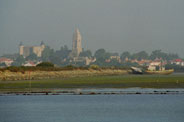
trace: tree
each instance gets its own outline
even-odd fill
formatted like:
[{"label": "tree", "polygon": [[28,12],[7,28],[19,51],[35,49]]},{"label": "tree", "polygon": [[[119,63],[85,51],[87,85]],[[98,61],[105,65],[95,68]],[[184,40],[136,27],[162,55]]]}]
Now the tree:
[{"label": "tree", "polygon": [[67,45],[64,45],[64,50],[67,51],[69,50]]},{"label": "tree", "polygon": [[93,64],[101,66],[105,66],[108,64],[105,62],[107,58],[108,59],[109,59],[111,55],[111,54],[105,51],[105,49],[98,49],[95,53],[94,55],[96,59],[96,62],[94,63]]},{"label": "tree", "polygon": [[26,56],[26,60],[37,60],[38,58],[36,54],[35,53],[31,53],[27,58]]},{"label": "tree", "polygon": [[153,60],[157,58],[162,58],[164,60],[171,60],[181,58],[177,55],[179,54],[171,54],[173,53],[168,54],[164,52],[163,52],[160,50],[155,50],[154,52],[153,50],[150,56],[150,59]]},{"label": "tree", "polygon": [[111,54],[111,53],[106,52],[104,56],[104,58],[105,60],[110,58]]},{"label": "tree", "polygon": [[49,57],[49,61],[53,63],[53,64],[60,65],[61,63],[61,59],[58,55],[54,54]]},{"label": "tree", "polygon": [[12,66],[20,66],[23,65],[19,62],[14,61],[11,65]]},{"label": "tree", "polygon": [[7,65],[3,62],[4,63],[0,63],[0,67],[7,67]]},{"label": "tree", "polygon": [[95,55],[93,56],[95,56],[97,60],[104,61],[105,61],[105,60],[110,58],[110,53],[108,53],[104,50],[106,49],[98,49],[95,53]]},{"label": "tree", "polygon": [[179,54],[168,54],[168,60],[172,60],[180,58],[178,55]]},{"label": "tree", "polygon": [[68,58],[69,55],[71,51],[70,51],[66,45],[63,46],[65,47],[61,47],[60,50],[59,50],[54,53],[59,57],[60,57],[60,61],[61,60]]},{"label": "tree", "polygon": [[153,50],[150,56],[150,59],[153,60],[157,58],[161,58],[165,60],[169,59],[168,58],[168,57],[167,53],[165,53],[160,50],[155,50],[154,52]]},{"label": "tree", "polygon": [[108,66],[120,66],[120,63],[117,61],[119,60],[113,59],[108,63]]},{"label": "tree", "polygon": [[80,57],[88,57],[88,58],[92,57],[92,52],[89,50],[85,50],[87,51],[84,51],[80,53]]},{"label": "tree", "polygon": [[21,55],[17,57],[16,61],[22,63],[22,64],[25,63],[25,58]]},{"label": "tree", "polygon": [[106,53],[105,49],[99,49],[95,52],[94,56],[98,59],[102,57],[104,57],[105,53]]},{"label": "tree", "polygon": [[143,59],[148,59],[149,57],[148,53],[144,51],[143,51],[136,53],[132,55],[132,59],[142,60]]},{"label": "tree", "polygon": [[131,56],[131,54],[127,51],[125,52],[123,52],[120,57],[121,57],[122,62],[123,61],[127,58],[130,58]]},{"label": "tree", "polygon": [[46,46],[43,52],[42,51],[42,56],[41,57],[43,61],[50,61],[49,57],[54,54],[54,50],[52,48],[51,50],[49,46]]},{"label": "tree", "polygon": [[[54,50],[47,46],[44,50],[42,54],[42,61],[49,62],[51,62],[58,65],[63,65],[63,62],[61,62],[65,59],[67,59],[71,51],[71,49],[70,51],[66,45],[63,46],[59,49],[61,50],[58,50],[54,51]],[[64,62],[64,64],[69,64],[65,62]]]},{"label": "tree", "polygon": [[12,64],[14,66],[20,66],[25,63],[25,58],[21,55],[20,54]]},{"label": "tree", "polygon": [[168,69],[174,69],[175,72],[184,72],[184,66],[182,66],[174,64],[169,64],[165,65],[165,68]]}]

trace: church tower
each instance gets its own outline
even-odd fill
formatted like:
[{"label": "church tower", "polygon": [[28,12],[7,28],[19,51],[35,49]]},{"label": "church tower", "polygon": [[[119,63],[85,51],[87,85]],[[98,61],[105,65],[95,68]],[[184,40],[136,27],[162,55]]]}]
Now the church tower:
[{"label": "church tower", "polygon": [[24,53],[24,47],[22,41],[21,41],[19,45],[19,55],[23,55]]},{"label": "church tower", "polygon": [[72,48],[72,53],[74,57],[78,57],[82,51],[82,46],[81,42],[82,38],[80,33],[78,29],[76,29],[73,35],[73,41],[72,45],[73,43]]}]

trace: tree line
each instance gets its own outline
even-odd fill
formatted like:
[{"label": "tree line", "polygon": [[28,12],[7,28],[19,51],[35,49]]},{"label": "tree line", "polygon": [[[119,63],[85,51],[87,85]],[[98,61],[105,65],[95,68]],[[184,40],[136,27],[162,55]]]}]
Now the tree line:
[{"label": "tree line", "polygon": [[[177,54],[166,53],[161,50],[157,50],[153,51],[152,52],[150,55],[145,51],[141,51],[136,53],[132,53],[132,55],[130,52],[126,51],[120,54],[118,53],[113,53],[109,52],[104,49],[99,49],[95,51],[94,56],[90,50],[83,50],[81,54],[80,53],[80,57],[84,57],[93,58],[97,60],[91,64],[93,64],[101,66],[121,66],[138,65],[135,63],[128,62],[135,59],[141,61],[139,60],[145,59],[150,60],[154,60],[157,58],[164,60],[168,60],[167,61],[180,58]],[[64,46],[63,46],[58,50],[51,49],[49,46],[46,46],[46,47],[42,53],[42,55],[41,57],[37,57],[36,54],[33,53],[28,56],[29,57],[24,58],[24,57],[19,55],[15,60],[13,63],[14,66],[19,66],[29,60],[34,61],[51,62],[56,65],[61,66],[73,65],[72,64],[70,55],[71,51],[66,45]],[[120,57],[121,62],[119,61],[115,58],[113,58],[107,62],[108,58],[109,60],[111,56],[115,56]],[[80,63],[79,66],[84,65],[84,63]],[[128,59],[130,61],[125,61]],[[75,65],[77,65],[78,64],[75,63]]]}]

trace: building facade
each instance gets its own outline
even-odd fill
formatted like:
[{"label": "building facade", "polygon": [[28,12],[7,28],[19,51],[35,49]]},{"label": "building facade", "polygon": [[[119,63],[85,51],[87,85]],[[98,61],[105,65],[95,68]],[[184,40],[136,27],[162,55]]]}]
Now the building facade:
[{"label": "building facade", "polygon": [[42,55],[42,53],[45,48],[45,45],[42,41],[40,45],[41,46],[24,46],[22,43],[22,41],[19,46],[19,55],[21,55],[25,57],[27,57],[31,54],[33,53],[37,55],[37,57],[41,57]]}]

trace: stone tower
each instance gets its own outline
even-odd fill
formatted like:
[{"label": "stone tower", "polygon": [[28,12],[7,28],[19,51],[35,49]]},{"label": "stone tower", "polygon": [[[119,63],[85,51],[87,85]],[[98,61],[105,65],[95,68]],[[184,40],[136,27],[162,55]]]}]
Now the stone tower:
[{"label": "stone tower", "polygon": [[79,55],[82,51],[82,46],[81,42],[82,38],[80,33],[78,29],[76,29],[73,35],[73,41],[72,45],[73,43],[72,48],[72,53],[74,57],[78,57]]}]

